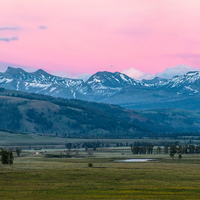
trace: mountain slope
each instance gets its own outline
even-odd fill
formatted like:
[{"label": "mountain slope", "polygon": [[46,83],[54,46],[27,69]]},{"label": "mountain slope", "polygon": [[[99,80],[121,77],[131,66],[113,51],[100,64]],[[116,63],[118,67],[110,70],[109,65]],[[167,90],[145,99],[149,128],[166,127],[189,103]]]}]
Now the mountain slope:
[{"label": "mountain slope", "polygon": [[12,130],[31,133],[50,134],[57,134],[64,137],[79,137],[90,138],[94,137],[115,138],[130,138],[134,136],[142,136],[156,134],[178,133],[189,132],[200,132],[200,114],[195,112],[183,110],[171,109],[157,109],[142,111],[127,110],[119,106],[115,105],[91,102],[73,99],[67,99],[57,98],[50,96],[46,96],[39,94],[29,93],[17,91],[7,90],[0,88],[0,110],[1,116],[0,125],[0,129],[8,130]]},{"label": "mountain slope", "polygon": [[[17,91],[5,90],[1,88],[0,91],[0,110],[1,114],[0,129],[18,131],[32,133],[53,134],[57,134],[66,137],[91,137],[95,136],[104,137],[114,137],[118,138],[125,137],[132,137],[136,135],[147,135],[150,131],[137,125],[138,124],[131,123],[130,114],[125,109],[115,105],[111,105],[87,102],[79,100],[71,100],[54,98],[50,96],[39,95],[35,94],[24,93]],[[138,114],[133,111],[130,111],[133,116],[137,118]],[[139,116],[142,120],[146,117]],[[15,120],[15,123],[11,123]]]},{"label": "mountain slope", "polygon": [[123,88],[128,86],[131,85],[138,85],[138,82],[131,78],[123,74],[117,72],[113,73],[109,72],[104,71],[106,72],[98,72],[90,77],[86,82],[84,82],[80,85],[79,86],[78,91],[83,94],[88,96],[88,97],[92,98],[97,101],[114,95],[120,92]]}]

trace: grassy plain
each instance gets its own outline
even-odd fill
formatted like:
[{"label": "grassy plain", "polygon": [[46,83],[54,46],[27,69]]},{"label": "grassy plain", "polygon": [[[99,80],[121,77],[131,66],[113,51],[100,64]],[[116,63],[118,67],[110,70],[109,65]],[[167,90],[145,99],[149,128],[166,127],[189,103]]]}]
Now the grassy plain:
[{"label": "grassy plain", "polygon": [[[104,148],[95,150],[93,156],[88,156],[84,149],[80,150],[78,157],[75,157],[75,151],[72,151],[72,158],[46,158],[45,153],[52,153],[56,154],[65,153],[64,150],[41,150],[40,154],[36,155],[34,150],[24,151],[20,157],[15,157],[14,164],[10,166],[1,165],[0,170],[0,199],[31,199],[57,199],[111,199],[200,199],[200,154],[184,155],[182,160],[178,160],[177,157],[173,160],[167,155],[162,154],[142,155],[132,155],[129,148]],[[153,161],[128,163],[114,161],[127,158],[151,158],[156,159]],[[87,163],[93,163],[93,167],[89,168]]]}]

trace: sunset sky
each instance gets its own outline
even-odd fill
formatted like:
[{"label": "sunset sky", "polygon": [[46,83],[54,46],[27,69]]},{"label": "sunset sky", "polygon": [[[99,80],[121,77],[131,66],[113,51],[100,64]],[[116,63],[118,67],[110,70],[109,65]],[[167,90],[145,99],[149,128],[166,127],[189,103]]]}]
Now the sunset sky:
[{"label": "sunset sky", "polygon": [[0,0],[0,71],[5,71],[8,65],[15,67],[21,67],[28,71],[32,71],[41,68],[50,73],[63,76],[84,78],[99,71],[123,72],[130,76],[138,79],[145,78],[150,78],[156,75],[170,76],[183,73],[192,70],[200,70],[200,0],[107,0]]}]

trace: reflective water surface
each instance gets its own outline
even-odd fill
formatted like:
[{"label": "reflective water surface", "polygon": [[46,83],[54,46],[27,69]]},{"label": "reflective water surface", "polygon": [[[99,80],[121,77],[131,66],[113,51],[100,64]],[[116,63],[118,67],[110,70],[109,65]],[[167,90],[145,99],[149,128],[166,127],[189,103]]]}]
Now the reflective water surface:
[{"label": "reflective water surface", "polygon": [[117,162],[144,162],[154,160],[152,159],[128,159],[124,160],[114,160]]}]

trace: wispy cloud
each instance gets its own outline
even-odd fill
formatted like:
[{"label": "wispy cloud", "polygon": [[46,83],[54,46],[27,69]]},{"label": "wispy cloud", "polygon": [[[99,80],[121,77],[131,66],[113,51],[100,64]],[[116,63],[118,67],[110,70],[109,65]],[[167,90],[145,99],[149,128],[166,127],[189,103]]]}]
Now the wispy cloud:
[{"label": "wispy cloud", "polygon": [[0,27],[0,31],[13,30],[11,31],[21,30],[21,27],[19,26],[2,26],[4,27]]},{"label": "wispy cloud", "polygon": [[18,36],[14,36],[10,38],[8,37],[0,37],[0,41],[8,42],[15,41],[19,40],[19,37]]},{"label": "wispy cloud", "polygon": [[154,78],[154,75],[152,74],[143,72],[139,70],[132,68],[128,68],[130,69],[125,69],[121,72],[127,75],[132,78],[139,80],[146,79],[150,79]]},{"label": "wispy cloud", "polygon": [[38,28],[39,29],[41,30],[48,29],[48,27],[44,25],[39,25]]},{"label": "wispy cloud", "polygon": [[183,75],[190,71],[197,71],[197,69],[193,67],[187,66],[183,64],[180,65],[172,67],[166,68],[163,72],[154,74],[148,73],[143,72],[139,70],[133,68],[125,69],[121,72],[127,75],[132,78],[140,80],[145,79],[152,79],[156,77],[159,77],[168,79],[172,78],[177,75]]}]

